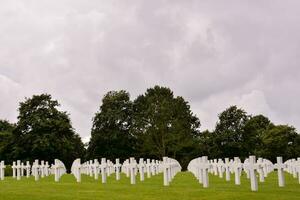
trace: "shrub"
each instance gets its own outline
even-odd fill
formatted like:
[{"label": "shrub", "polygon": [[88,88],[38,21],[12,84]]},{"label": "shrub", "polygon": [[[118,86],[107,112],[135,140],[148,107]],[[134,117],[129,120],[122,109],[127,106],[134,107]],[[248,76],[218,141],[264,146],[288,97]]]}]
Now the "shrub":
[{"label": "shrub", "polygon": [[11,165],[6,165],[5,172],[5,176],[12,176],[12,174],[13,174]]}]

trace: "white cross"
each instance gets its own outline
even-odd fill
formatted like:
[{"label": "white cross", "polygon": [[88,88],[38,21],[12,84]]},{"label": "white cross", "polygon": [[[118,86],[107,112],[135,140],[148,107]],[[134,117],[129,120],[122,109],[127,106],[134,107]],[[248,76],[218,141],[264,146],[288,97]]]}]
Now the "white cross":
[{"label": "white cross", "polygon": [[39,162],[40,161],[36,160],[35,161],[33,164],[32,168],[32,172],[35,178],[35,181],[38,181],[39,179],[39,174],[38,169],[39,171]]},{"label": "white cross", "polygon": [[152,175],[156,175],[155,161],[156,160],[152,159],[151,166],[151,171]]},{"label": "white cross", "polygon": [[225,165],[224,163],[225,171],[226,181],[230,181],[230,165],[229,158],[225,158]]},{"label": "white cross", "polygon": [[250,156],[249,159],[249,163],[247,163],[246,167],[249,172],[250,177],[251,189],[252,191],[256,191],[258,190],[258,186],[257,179],[255,172],[257,169],[258,168],[256,162],[256,157],[254,156]]},{"label": "white cross", "polygon": [[165,186],[169,186],[170,179],[169,174],[170,176],[169,170],[170,172],[170,164],[167,157],[163,157],[163,171],[164,183],[163,181],[164,185]]},{"label": "white cross", "polygon": [[300,185],[300,157],[298,157],[297,160],[297,164],[296,164],[298,175],[298,180]]},{"label": "white cross", "polygon": [[11,177],[16,178],[16,162],[14,160],[13,163],[12,168],[13,172],[13,176]]},{"label": "white cross", "polygon": [[98,173],[99,163],[97,159],[94,159],[94,163],[92,167],[93,167],[94,175],[95,180],[98,180]]},{"label": "white cross", "polygon": [[75,177],[77,182],[80,183],[81,181],[81,167],[82,167],[81,163],[81,159],[79,158],[75,160],[74,160],[71,168],[71,172]]},{"label": "white cross", "polygon": [[150,159],[145,160],[147,161],[146,165],[147,177],[148,178],[152,177],[151,176],[151,166]]},{"label": "white cross", "polygon": [[22,166],[21,165],[21,161],[19,160],[17,160],[17,164],[16,168],[17,174],[17,180],[21,180],[21,170]]},{"label": "white cross", "polygon": [[24,171],[25,167],[23,161],[21,164],[21,176],[24,176]]},{"label": "white cross", "polygon": [[44,178],[45,174],[45,170],[44,167],[45,169],[45,164],[43,160],[41,162],[40,168],[41,174],[41,178]]},{"label": "white cross", "polygon": [[259,178],[260,182],[264,182],[265,180],[264,179],[265,177],[264,172],[264,168],[263,170],[264,166],[263,159],[262,158],[258,158],[257,165],[258,163],[258,168]]},{"label": "white cross", "polygon": [[135,160],[132,156],[130,159],[130,165],[129,163],[130,171],[130,180],[131,184],[136,184],[136,180],[135,178],[137,165]]},{"label": "white cross", "polygon": [[54,169],[55,181],[55,182],[59,182],[60,176],[60,171],[61,165],[60,167],[59,163],[57,159],[55,159],[53,169]]},{"label": "white cross", "polygon": [[278,181],[279,187],[284,187],[285,185],[284,169],[286,168],[286,164],[283,163],[283,161],[282,157],[277,157],[277,163],[275,165],[275,169],[277,169],[278,173]]},{"label": "white cross", "polygon": [[47,160],[44,167],[45,167],[45,176],[49,176],[49,164]]},{"label": "white cross", "polygon": [[25,169],[26,167],[26,177],[29,178],[30,174],[30,169],[31,167],[29,161],[27,161],[26,164]]},{"label": "white cross", "polygon": [[1,161],[0,164],[0,180],[4,180],[5,174],[5,169],[6,167],[4,161]]},{"label": "white cross", "polygon": [[106,175],[107,166],[106,159],[104,158],[101,159],[101,163],[100,167],[101,171],[102,183],[106,183],[107,179],[106,181],[107,178],[106,177],[107,173]]},{"label": "white cross", "polygon": [[202,158],[202,162],[200,166],[200,167],[202,170],[203,186],[204,188],[208,188],[209,186],[209,181],[208,170],[210,169],[211,165],[208,161],[208,157],[207,156],[203,156]]},{"label": "white cross", "polygon": [[196,162],[197,162],[197,167],[196,165],[197,170],[198,180],[201,185],[203,182],[203,168],[200,167],[200,166],[202,162],[202,157],[199,157]]},{"label": "white cross", "polygon": [[292,173],[294,178],[297,178],[297,170],[296,163],[297,163],[296,159],[292,159]]},{"label": "white cross", "polygon": [[240,185],[241,183],[240,178],[241,172],[243,165],[238,157],[234,157],[234,162],[233,166],[235,175],[235,183],[236,185]]},{"label": "white cross", "polygon": [[93,174],[93,161],[91,160],[90,159],[89,163],[88,167],[89,165],[89,174],[92,178]]},{"label": "white cross", "polygon": [[107,174],[109,177],[112,173],[113,169],[113,164],[109,159],[108,161],[108,169]]},{"label": "white cross", "polygon": [[217,163],[217,159],[214,159],[213,162],[213,169],[214,175],[218,175],[218,168]]},{"label": "white cross", "polygon": [[121,166],[120,161],[119,159],[116,159],[115,169],[116,173],[116,180],[120,180],[120,170]]},{"label": "white cross", "polygon": [[139,167],[140,181],[144,181],[144,169],[145,167],[143,158],[140,158],[138,167]]},{"label": "white cross", "polygon": [[222,159],[219,159],[217,164],[219,176],[221,178],[223,178],[223,167],[224,163]]}]

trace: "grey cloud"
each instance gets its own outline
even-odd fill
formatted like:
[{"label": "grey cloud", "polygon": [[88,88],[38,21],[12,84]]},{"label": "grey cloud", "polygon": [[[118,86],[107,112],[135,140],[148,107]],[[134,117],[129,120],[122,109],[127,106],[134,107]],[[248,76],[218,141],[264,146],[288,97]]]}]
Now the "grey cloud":
[{"label": "grey cloud", "polygon": [[202,129],[207,128],[212,129],[217,119],[217,114],[230,105],[237,104],[253,114],[264,113],[277,123],[288,123],[300,128],[299,105],[297,100],[300,96],[299,83],[300,73],[299,66],[300,30],[299,1],[236,1],[176,1],[172,0],[162,1],[140,1],[130,0],[124,1],[74,0],[46,1],[30,0],[26,1],[16,0],[2,0],[0,10],[0,116],[16,122],[18,102],[24,100],[24,97],[44,92],[51,93],[62,105],[62,109],[68,111],[78,133],[85,139],[90,135],[91,119],[100,106],[102,96],[109,90],[127,89],[133,98],[155,84],[159,84],[171,87],[177,95],[183,95],[190,103],[194,113],[198,115],[203,125]]}]

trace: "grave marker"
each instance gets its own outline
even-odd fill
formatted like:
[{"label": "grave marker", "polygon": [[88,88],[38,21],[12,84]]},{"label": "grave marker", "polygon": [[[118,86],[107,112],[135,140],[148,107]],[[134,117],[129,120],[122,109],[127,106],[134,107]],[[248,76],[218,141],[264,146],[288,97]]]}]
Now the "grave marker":
[{"label": "grave marker", "polygon": [[235,177],[235,183],[236,185],[240,185],[241,183],[240,178],[243,166],[239,158],[238,157],[234,157],[234,163],[233,165]]},{"label": "grave marker", "polygon": [[1,161],[0,164],[0,180],[4,180],[5,176],[5,169],[6,167],[4,161]]},{"label": "grave marker", "polygon": [[103,158],[101,159],[101,163],[100,167],[101,171],[102,183],[106,183],[107,179],[106,175],[107,176],[106,170],[107,166],[106,160],[107,159]]},{"label": "grave marker", "polygon": [[122,165],[120,164],[120,160],[118,159],[116,159],[115,169],[116,175],[116,180],[120,180],[120,169]]},{"label": "grave marker", "polygon": [[247,164],[247,168],[249,171],[250,180],[251,186],[251,190],[254,191],[258,191],[258,187],[257,178],[255,173],[257,169],[256,158],[255,156],[250,156],[249,159],[249,163]]},{"label": "grave marker", "polygon": [[39,170],[38,172],[39,168],[39,161],[37,160],[35,160],[34,164],[33,162],[32,171],[34,178],[35,176],[35,181],[38,181],[39,179]]},{"label": "grave marker", "polygon": [[21,161],[19,160],[17,160],[16,170],[17,174],[17,180],[21,180],[21,170],[22,166],[21,165]]},{"label": "grave marker", "polygon": [[150,178],[151,176],[151,166],[150,159],[147,159],[146,162],[146,168],[147,174],[147,178]]},{"label": "grave marker", "polygon": [[283,161],[282,157],[277,157],[277,163],[275,165],[276,170],[277,168],[278,174],[278,181],[279,187],[284,187],[285,185],[284,170],[286,167],[286,166],[283,162]]},{"label": "grave marker", "polygon": [[132,184],[136,184],[136,171],[137,165],[135,160],[132,156],[130,159],[129,167],[130,169],[130,183]]},{"label": "grave marker", "polygon": [[98,180],[98,175],[99,163],[97,159],[94,159],[93,169],[94,175],[95,180]]},{"label": "grave marker", "polygon": [[29,161],[26,161],[26,167],[25,165],[26,173],[26,177],[29,178],[30,176],[30,169],[31,167]]},{"label": "grave marker", "polygon": [[12,169],[13,171],[12,178],[16,178],[16,163],[17,162],[13,161]]},{"label": "grave marker", "polygon": [[140,158],[138,167],[139,167],[140,181],[144,181],[144,169],[145,167],[143,158]]},{"label": "grave marker", "polygon": [[167,157],[163,157],[163,178],[164,176],[163,185],[165,186],[169,186],[170,179],[169,175],[170,165],[168,161],[168,158]]},{"label": "grave marker", "polygon": [[75,177],[77,182],[80,183],[81,181],[81,159],[75,159],[77,160],[73,161],[73,163],[71,167],[71,172],[74,176]]},{"label": "grave marker", "polygon": [[229,158],[225,158],[225,165],[224,163],[225,173],[226,181],[230,181],[230,165]]}]

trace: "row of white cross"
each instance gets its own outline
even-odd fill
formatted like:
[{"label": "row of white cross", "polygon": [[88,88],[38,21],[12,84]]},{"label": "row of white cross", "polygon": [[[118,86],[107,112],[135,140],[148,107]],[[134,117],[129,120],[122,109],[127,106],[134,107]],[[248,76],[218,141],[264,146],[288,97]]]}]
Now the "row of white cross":
[{"label": "row of white cross", "polygon": [[95,178],[95,180],[98,180],[99,178],[99,174],[101,174],[101,177],[102,183],[106,183],[107,179],[107,176],[110,176],[114,171],[114,164],[109,160],[104,159],[106,158],[102,158],[100,164],[98,160],[98,159],[91,160],[81,164],[81,160],[80,159],[76,159],[73,163],[71,168],[71,172],[75,177],[77,181],[77,182],[81,182],[81,174],[89,175],[90,176]]},{"label": "row of white cross", "polygon": [[[21,177],[25,176],[25,172],[28,179],[31,175],[35,177],[35,181],[38,181],[40,177],[43,178],[50,175],[50,174],[54,174],[55,180],[57,182],[58,182],[61,176],[65,173],[66,173],[66,169],[64,165],[60,160],[56,159],[55,159],[54,163],[50,166],[48,162],[42,161],[39,165],[39,160],[35,160],[32,165],[30,165],[30,161],[26,161],[26,165],[22,162],[19,160],[13,162],[12,167],[12,177],[16,179],[17,180],[21,180]],[[0,161],[0,180],[4,180],[5,174],[5,169],[6,167],[4,161]]]},{"label": "row of white cross", "polygon": [[269,173],[274,171],[275,168],[278,173],[278,183],[279,187],[285,187],[285,182],[284,171],[293,174],[294,178],[298,177],[300,185],[300,158],[296,159],[290,159],[283,163],[282,157],[277,157],[277,163],[275,164],[266,159],[258,158],[257,161],[255,156],[251,156],[245,160],[243,164],[237,156],[233,159],[226,158],[224,159],[218,159],[208,160],[208,156],[202,156],[191,161],[188,166],[188,170],[193,173],[198,180],[203,186],[205,188],[209,187],[209,178],[208,174],[211,173],[217,175],[221,178],[223,178],[225,172],[225,177],[226,181],[230,181],[230,174],[234,173],[235,181],[236,186],[241,184],[241,180],[240,178],[243,170],[246,174],[247,178],[250,179],[251,189],[253,191],[258,191],[258,183],[257,174],[258,174],[260,182],[264,182]]},{"label": "row of white cross", "polygon": [[71,169],[71,173],[76,177],[77,182],[81,182],[81,174],[85,174],[95,178],[97,181],[100,173],[101,175],[102,184],[107,182],[107,176],[109,176],[113,173],[115,173],[116,180],[120,180],[120,174],[123,173],[130,178],[130,183],[134,185],[136,182],[136,177],[139,173],[140,180],[142,183],[145,179],[145,173],[148,178],[163,172],[164,174],[164,180],[163,182],[165,186],[168,186],[176,174],[177,172],[181,171],[181,167],[179,163],[174,159],[166,157],[163,158],[163,161],[147,159],[140,158],[138,163],[133,156],[122,163],[124,164],[121,164],[119,159],[116,159],[114,164],[112,161],[102,158],[100,164],[97,159],[91,160],[81,164],[81,159],[76,159],[73,163]]}]

